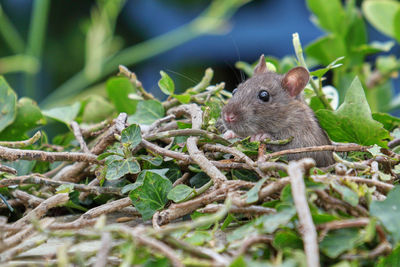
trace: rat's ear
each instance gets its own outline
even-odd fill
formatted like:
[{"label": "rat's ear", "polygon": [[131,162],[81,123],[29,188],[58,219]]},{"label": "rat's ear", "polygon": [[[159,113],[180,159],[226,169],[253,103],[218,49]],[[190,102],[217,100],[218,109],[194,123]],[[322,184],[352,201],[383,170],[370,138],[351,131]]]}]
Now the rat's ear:
[{"label": "rat's ear", "polygon": [[287,90],[290,96],[294,97],[300,94],[303,89],[304,89],[308,82],[310,77],[308,70],[303,67],[296,67],[292,69],[284,76],[284,77],[282,81],[282,87]]},{"label": "rat's ear", "polygon": [[259,61],[254,70],[254,74],[259,74],[268,72],[267,67],[265,60],[264,54],[263,53],[260,57]]}]

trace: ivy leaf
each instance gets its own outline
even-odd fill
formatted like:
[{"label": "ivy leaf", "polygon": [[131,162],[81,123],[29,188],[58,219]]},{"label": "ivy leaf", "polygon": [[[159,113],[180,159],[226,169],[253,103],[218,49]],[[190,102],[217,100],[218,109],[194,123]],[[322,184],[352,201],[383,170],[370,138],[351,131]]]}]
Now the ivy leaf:
[{"label": "ivy leaf", "polygon": [[140,171],[140,166],[136,159],[132,158],[128,158],[126,159],[121,157],[115,156],[111,156],[108,158],[115,158],[108,165],[107,163],[106,178],[108,180],[115,180],[120,178],[129,173],[129,174],[133,174],[141,172]]},{"label": "ivy leaf", "polygon": [[0,134],[0,140],[16,141],[28,138],[27,133],[28,131],[46,123],[46,121],[41,111],[36,102],[31,99],[23,97],[18,100],[17,107],[17,111],[15,119],[12,124],[5,128]]},{"label": "ivy leaf", "polygon": [[133,149],[134,148],[141,143],[142,139],[141,135],[141,131],[140,127],[136,124],[133,124],[123,130],[121,134],[121,142],[125,144],[129,144],[129,149]]},{"label": "ivy leaf", "polygon": [[331,181],[331,186],[341,195],[343,200],[353,206],[354,206],[358,205],[359,201],[358,194],[349,188],[345,186],[341,185],[334,181],[332,183]]},{"label": "ivy leaf", "polygon": [[173,97],[177,99],[180,103],[184,104],[188,104],[190,102],[191,96],[188,94],[180,94],[182,95],[173,94]]},{"label": "ivy leaf", "polygon": [[16,116],[16,103],[17,97],[15,93],[6,81],[3,76],[0,76],[0,128],[0,132],[13,122]]},{"label": "ivy leaf", "polygon": [[387,231],[391,233],[394,238],[396,242],[400,241],[400,186],[396,186],[393,190],[391,190],[384,201],[372,201],[370,207],[370,214],[376,217],[380,220]]},{"label": "ivy leaf", "polygon": [[334,32],[339,34],[343,34],[343,32],[348,27],[343,27],[345,15],[345,12],[343,8],[340,0],[332,0],[328,1],[322,0],[307,0],[307,5],[317,17],[319,26],[329,31]]},{"label": "ivy leaf", "polygon": [[156,173],[152,172],[146,172],[143,179],[142,184],[130,192],[129,196],[131,199],[133,204],[136,208],[141,214],[143,218],[143,220],[147,220],[151,218],[157,210],[163,209],[167,201],[167,193],[171,190],[172,186],[172,182]]},{"label": "ivy leaf", "polygon": [[395,34],[396,20],[395,22],[396,14],[400,9],[400,4],[398,1],[394,1],[388,0],[389,1],[374,0],[371,0],[363,2],[362,7],[363,12],[368,21],[376,28],[380,31],[387,35],[391,37],[396,37]]},{"label": "ivy leaf", "polygon": [[357,246],[360,242],[361,237],[357,229],[351,228],[342,229],[330,231],[324,239],[320,244],[320,248],[322,252],[331,258],[337,258],[341,254],[346,251],[352,249]]},{"label": "ivy leaf", "polygon": [[398,127],[400,127],[400,118],[392,116],[392,115],[386,113],[382,113],[378,112],[379,113],[373,113],[372,115],[373,119],[383,124],[384,128],[389,131],[391,131]]},{"label": "ivy leaf", "polygon": [[186,185],[180,184],[175,187],[168,193],[167,198],[175,202],[175,203],[179,203],[184,201],[188,199],[196,193],[194,189]]},{"label": "ivy leaf", "polygon": [[325,129],[332,140],[338,142],[344,142],[357,143],[361,145],[372,145],[376,144],[382,147],[387,147],[387,141],[384,139],[390,139],[389,132],[383,128],[383,125],[372,118],[371,111],[365,96],[360,80],[356,77],[347,91],[344,102],[336,111],[324,110],[317,110],[316,115],[323,129]]},{"label": "ivy leaf", "polygon": [[163,93],[167,95],[173,95],[175,90],[175,86],[173,81],[168,74],[163,71],[160,71],[161,77],[161,78],[158,83],[159,86]]},{"label": "ivy leaf", "polygon": [[315,76],[319,78],[320,78],[326,74],[329,70],[342,66],[342,64],[341,63],[337,64],[336,63],[341,60],[345,58],[344,57],[340,57],[338,58],[332,62],[326,67],[321,69],[319,69],[310,73],[310,75]]},{"label": "ivy leaf", "polygon": [[249,190],[246,194],[247,198],[246,199],[246,203],[248,203],[248,204],[256,202],[258,199],[258,194],[261,187],[267,179],[268,178],[264,177],[255,184],[253,188]]},{"label": "ivy leaf", "polygon": [[79,112],[81,107],[81,102],[77,102],[73,104],[68,106],[58,107],[47,110],[43,110],[42,113],[46,116],[60,122],[68,125],[75,119]]},{"label": "ivy leaf", "polygon": [[140,101],[137,106],[136,111],[134,114],[128,117],[128,123],[132,124],[134,123],[148,125],[152,124],[155,121],[160,118],[164,117],[165,112],[163,107],[161,103],[159,101],[153,100],[146,100],[144,101]]},{"label": "ivy leaf", "polygon": [[133,114],[136,110],[138,100],[133,100],[128,97],[131,93],[132,94],[136,93],[136,90],[133,85],[128,78],[124,77],[115,77],[108,79],[106,85],[106,89],[108,97],[114,105],[118,112],[125,112],[128,114]]},{"label": "ivy leaf", "polygon": [[374,157],[381,156],[386,156],[382,153],[381,152],[381,148],[379,146],[375,145],[374,146],[366,150]]}]

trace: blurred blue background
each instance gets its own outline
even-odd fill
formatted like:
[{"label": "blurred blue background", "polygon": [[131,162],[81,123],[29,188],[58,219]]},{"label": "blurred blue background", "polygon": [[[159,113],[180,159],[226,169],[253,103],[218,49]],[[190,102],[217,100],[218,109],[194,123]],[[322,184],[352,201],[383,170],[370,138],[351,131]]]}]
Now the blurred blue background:
[{"label": "blurred blue background", "polygon": [[[225,81],[229,90],[233,89],[241,80],[239,72],[234,67],[235,62],[239,60],[250,62],[255,62],[261,53],[279,58],[288,55],[294,55],[292,43],[292,33],[299,32],[303,46],[326,34],[311,22],[311,14],[304,1],[282,0],[278,1],[268,0],[256,0],[240,8],[231,20],[230,29],[226,34],[202,36],[131,67],[148,90],[160,97],[164,97],[158,88],[159,70],[166,70],[181,89],[190,86],[201,80],[205,68],[212,67],[215,72],[214,82]],[[82,69],[84,62],[85,28],[87,23],[87,18],[94,1],[77,1],[59,0],[51,2],[43,56],[44,65],[40,73],[40,78],[37,82],[41,92],[34,97],[38,102],[75,73]],[[125,46],[130,46],[174,29],[192,20],[207,7],[210,1],[147,0],[131,0],[126,2],[116,24],[116,34],[122,37]],[[16,26],[22,35],[26,35],[29,28],[32,0],[0,0],[4,11]],[[20,74],[10,74],[5,77],[21,96],[21,88],[25,85],[19,80]],[[368,25],[369,40],[385,41],[389,39]],[[0,41],[0,56],[5,56],[10,53]],[[390,52],[400,56],[400,49],[397,44]],[[394,81],[396,93],[400,91],[400,82],[398,78]]]}]

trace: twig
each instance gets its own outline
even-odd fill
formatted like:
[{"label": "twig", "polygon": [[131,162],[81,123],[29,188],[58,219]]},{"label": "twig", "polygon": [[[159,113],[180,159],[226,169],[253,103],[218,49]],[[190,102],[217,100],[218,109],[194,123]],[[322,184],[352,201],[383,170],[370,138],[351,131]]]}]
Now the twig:
[{"label": "twig", "polygon": [[84,153],[90,154],[90,152],[86,144],[86,143],[83,138],[81,130],[77,122],[76,121],[72,121],[70,125],[73,130],[74,135],[78,142],[79,142],[81,149]]},{"label": "twig", "polygon": [[[100,185],[100,181],[96,178],[95,178],[87,184],[89,185],[87,186],[98,186]],[[79,195],[79,199],[80,201],[84,201],[86,198],[90,193],[91,192],[83,192]]]},{"label": "twig", "polygon": [[[229,211],[231,213],[247,214],[252,215],[256,215],[271,214],[276,212],[276,210],[272,208],[265,207],[253,205],[245,207],[240,207],[233,205]],[[208,204],[206,207],[198,209],[197,211],[203,213],[214,213],[221,209],[224,206],[221,204]]]},{"label": "twig", "polygon": [[0,171],[3,172],[9,173],[15,175],[17,174],[17,170],[16,170],[13,168],[9,167],[5,165],[0,164]]},{"label": "twig", "polygon": [[241,246],[235,254],[238,256],[242,255],[253,245],[257,243],[266,243],[271,244],[274,239],[273,236],[267,235],[257,235],[255,236],[250,237],[246,239],[245,239]]},{"label": "twig", "polygon": [[144,137],[147,133],[151,133],[161,126],[161,124],[172,120],[175,119],[175,115],[171,115],[173,114],[169,115],[166,115],[168,116],[159,119],[154,122],[149,126],[144,135]]},{"label": "twig", "polygon": [[20,190],[17,189],[11,193],[15,198],[23,202],[23,203],[26,207],[30,207],[33,208],[41,204],[44,200],[44,199],[37,197],[28,193],[24,191]]},{"label": "twig", "polygon": [[130,71],[128,68],[123,65],[119,65],[119,72],[129,78],[132,83],[136,89],[138,89],[144,99],[155,99],[155,98],[152,94],[147,92],[143,87],[142,83],[138,80],[136,75],[135,73]]},{"label": "twig", "polygon": [[230,145],[230,142],[223,138],[213,133],[205,131],[206,130],[196,129],[180,129],[178,130],[173,130],[162,132],[155,133],[144,136],[145,139],[149,141],[153,141],[159,139],[172,137],[179,136],[198,136],[203,137],[224,145]]},{"label": "twig", "polygon": [[[21,227],[28,223],[32,220],[36,218],[37,219],[39,219],[45,215],[48,211],[48,210],[52,208],[66,203],[69,199],[69,197],[67,193],[63,193],[61,194],[57,194],[49,198],[44,201],[34,209],[27,214],[23,217],[14,223],[13,222],[12,226],[17,227]],[[12,231],[8,233],[8,236],[16,232]]]},{"label": "twig", "polygon": [[[296,56],[301,66],[302,66],[308,70],[307,66],[304,59],[302,46],[301,45],[298,33],[294,33],[293,36],[293,45],[295,50]],[[333,110],[329,102],[321,89],[317,86],[312,78],[311,77],[310,82],[310,83],[314,91],[325,107],[325,108],[329,110]]]},{"label": "twig", "polygon": [[213,267],[214,266],[228,266],[230,262],[227,258],[220,254],[210,249],[204,247],[191,245],[192,244],[177,239],[172,237],[172,236],[168,236],[164,238],[166,242],[167,242],[175,247],[186,251],[200,257],[213,259],[214,261]]},{"label": "twig", "polygon": [[380,192],[387,193],[394,187],[392,184],[390,184],[380,181],[370,179],[366,178],[351,176],[343,176],[327,175],[329,176],[323,175],[311,175],[310,178],[314,180],[321,181],[323,181],[329,179],[334,179],[340,182],[343,181],[347,180],[358,183],[364,183],[370,186],[375,186]]},{"label": "twig", "polygon": [[41,136],[42,136],[40,131],[38,131],[30,138],[26,140],[22,141],[0,141],[0,146],[11,148],[23,148],[29,146],[33,144],[41,138]]},{"label": "twig", "polygon": [[366,164],[358,162],[353,162],[347,161],[343,159],[336,154],[337,153],[332,153],[335,161],[340,163],[346,166],[351,169],[354,169],[365,170],[369,168],[370,167]]},{"label": "twig", "polygon": [[107,119],[105,120],[100,122],[81,129],[82,136],[85,138],[87,138],[99,135],[100,134],[108,127],[109,127],[112,121],[111,119]]},{"label": "twig", "polygon": [[[101,153],[110,145],[114,143],[115,139],[115,134],[120,135],[125,126],[127,119],[127,113],[120,113],[118,117],[114,121],[114,123],[107,131],[97,138],[97,142],[96,143],[91,150],[91,154],[97,155]],[[75,182],[79,182],[83,176],[84,172],[88,165],[85,161],[81,163],[76,163],[73,165],[67,167],[60,171],[53,179],[54,180],[66,181]]]},{"label": "twig", "polygon": [[218,151],[220,152],[232,154],[238,161],[243,161],[254,171],[262,178],[267,176],[256,166],[255,162],[242,152],[238,150],[233,147],[228,147],[220,145],[205,144],[203,147],[206,150],[214,152]]},{"label": "twig", "polygon": [[107,229],[115,232],[122,233],[126,234],[132,237],[133,240],[138,242],[139,244],[147,246],[159,252],[164,255],[170,260],[172,265],[179,267],[184,267],[179,258],[177,257],[175,252],[169,247],[156,239],[146,236],[142,234],[143,230],[139,227],[133,228],[123,225],[111,225],[106,227]]},{"label": "twig", "polygon": [[15,161],[19,159],[28,160],[32,160],[47,161],[51,162],[56,161],[64,161],[83,162],[101,164],[101,162],[97,160],[97,158],[95,155],[83,153],[75,152],[49,152],[37,150],[25,150],[17,149],[2,147],[0,145],[0,158],[11,161]]},{"label": "twig", "polygon": [[293,154],[306,152],[321,151],[332,151],[339,152],[360,151],[366,151],[369,147],[357,145],[355,144],[351,144],[347,145],[328,145],[318,146],[306,147],[284,150],[272,153],[266,155],[267,160],[276,157],[288,154]]},{"label": "twig", "polygon": [[63,185],[67,185],[72,186],[74,190],[93,193],[97,195],[102,194],[108,194],[121,195],[120,188],[110,187],[88,186],[90,185],[78,184],[69,182],[57,181],[32,174],[33,175],[22,176],[6,179],[0,180],[0,187],[22,184],[40,184],[53,187],[57,187]]},{"label": "twig", "polygon": [[[217,168],[205,157],[203,152],[198,149],[197,145],[198,137],[191,136],[187,140],[187,146],[189,154],[192,160],[196,162],[199,166],[213,181],[217,188],[219,186],[227,179],[224,174],[220,172],[218,168]],[[191,117],[192,123],[192,129],[201,129],[202,121],[202,112],[199,106],[195,104],[189,104],[187,105],[182,105],[174,109],[169,110],[169,112],[179,116],[184,114]]]},{"label": "twig", "polygon": [[348,203],[331,196],[326,192],[323,190],[315,190],[316,193],[321,200],[323,200],[321,204],[328,208],[326,209],[330,209],[334,208],[344,212],[344,213],[349,212],[351,215],[356,216],[368,216],[368,211],[363,207],[359,205],[353,206]]},{"label": "twig", "polygon": [[206,217],[200,217],[193,221],[174,223],[176,224],[169,224],[157,230],[154,230],[150,231],[150,235],[152,233],[158,235],[167,235],[178,230],[188,230],[195,229],[195,228],[207,225],[217,222],[226,216],[230,209],[232,204],[229,198],[225,200],[225,202],[224,206],[216,213]]},{"label": "twig", "polygon": [[14,258],[16,256],[22,253],[31,249],[39,246],[46,242],[47,242],[48,237],[44,235],[43,235],[39,237],[41,238],[30,240],[29,240],[25,243],[21,245],[23,246],[16,247],[1,255],[0,256],[0,262],[7,262]]},{"label": "twig", "polygon": [[173,187],[177,186],[176,185],[184,183],[188,178],[189,178],[190,174],[191,173],[187,172],[183,174],[182,177],[181,177],[178,179],[173,183]]},{"label": "twig", "polygon": [[[193,102],[201,102],[200,99],[204,97],[208,97],[209,95],[213,95],[219,92],[224,89],[225,85],[226,84],[222,82],[213,87],[209,87],[209,90],[195,95],[191,95],[190,101]],[[176,98],[172,98],[162,103],[164,108],[167,110],[179,104],[179,102]]]},{"label": "twig", "polygon": [[97,267],[103,267],[107,266],[107,261],[108,255],[110,251],[112,243],[112,237],[110,233],[109,232],[105,232],[102,234],[101,241],[101,246],[97,254],[97,258],[95,264],[92,266]]},{"label": "twig", "polygon": [[259,200],[263,200],[267,197],[272,195],[273,194],[281,191],[286,185],[290,183],[290,179],[286,177],[278,180],[269,184],[261,189],[259,192]]},{"label": "twig", "polygon": [[[28,225],[26,226],[20,226],[21,228],[18,233],[7,238],[2,241],[4,242],[0,242],[0,253],[4,251],[8,250],[25,241],[27,238],[32,236],[36,230],[35,229],[33,225]],[[53,218],[46,218],[40,221],[40,226],[44,228],[48,227],[52,223],[56,220]]]},{"label": "twig", "polygon": [[295,205],[299,219],[299,230],[302,236],[303,240],[304,248],[307,260],[307,265],[311,267],[316,267],[320,266],[319,257],[319,249],[318,244],[317,233],[315,227],[308,204],[307,199],[305,185],[303,179],[303,177],[308,170],[315,165],[314,160],[310,159],[304,159],[297,162],[293,161],[290,162],[288,168],[288,173],[290,177],[291,187],[292,194]]},{"label": "twig", "polygon": [[371,179],[374,181],[378,181],[379,179],[378,180],[379,174],[379,165],[377,161],[373,161],[371,164],[371,175],[372,173]]}]

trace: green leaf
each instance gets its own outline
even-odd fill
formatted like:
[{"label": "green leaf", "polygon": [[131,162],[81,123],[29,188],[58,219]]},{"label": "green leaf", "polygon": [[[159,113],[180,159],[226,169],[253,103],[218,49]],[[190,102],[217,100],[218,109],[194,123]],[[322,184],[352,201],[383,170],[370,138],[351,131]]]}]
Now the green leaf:
[{"label": "green leaf", "polygon": [[129,149],[133,149],[134,148],[141,143],[142,139],[141,135],[141,131],[140,127],[136,124],[132,124],[123,130],[121,134],[121,143],[125,144],[129,144]]},{"label": "green leaf", "polygon": [[171,190],[172,186],[171,181],[163,177],[156,173],[152,172],[146,172],[143,180],[142,185],[136,188],[130,192],[129,196],[131,199],[133,204],[141,214],[143,218],[143,220],[147,220],[151,218],[157,210],[163,209],[167,201],[167,193]]},{"label": "green leaf", "polygon": [[326,74],[329,70],[342,66],[342,64],[335,64],[338,62],[345,58],[344,57],[340,57],[331,62],[327,67],[320,69],[319,69],[310,73],[310,75],[316,76],[316,77],[320,78]]},{"label": "green leaf", "polygon": [[343,200],[353,206],[359,205],[358,204],[359,201],[358,194],[349,188],[345,186],[339,184],[335,181],[333,181],[330,183],[333,188],[341,195]]},{"label": "green leaf", "polygon": [[400,9],[400,4],[398,1],[386,0],[385,1],[379,0],[370,0],[368,1],[364,1],[362,5],[362,9],[365,16],[370,23],[380,31],[387,35],[391,37],[395,37],[395,25],[400,23],[395,21],[397,13]]},{"label": "green leaf", "polygon": [[13,122],[16,116],[16,112],[17,110],[16,105],[17,97],[15,93],[6,81],[3,76],[0,76],[0,111],[1,109],[0,118],[0,131],[4,130],[5,128]]},{"label": "green leaf", "polygon": [[246,194],[247,198],[246,199],[246,203],[251,204],[249,203],[253,203],[257,201],[258,201],[258,194],[261,187],[267,179],[265,176],[264,178],[260,179],[254,186],[253,188],[249,190]]},{"label": "green leaf", "polygon": [[337,0],[328,0],[330,1],[322,0],[307,0],[307,5],[311,10],[318,18],[318,24],[323,28],[331,32],[336,32],[334,33],[342,34],[346,29],[344,26],[345,13],[341,4],[341,1]]},{"label": "green leaf", "polygon": [[372,115],[373,119],[383,124],[384,128],[389,131],[393,131],[395,128],[400,127],[400,118],[398,118],[386,113],[381,113],[377,112],[379,113],[373,113]]},{"label": "green leaf", "polygon": [[25,97],[18,100],[17,106],[17,111],[16,116],[14,122],[3,130],[0,134],[0,140],[9,141],[16,141],[24,139],[27,139],[27,132],[37,127],[46,123],[45,119],[41,112],[40,108],[38,107],[36,102],[31,99]]},{"label": "green leaf", "polygon": [[374,157],[379,156],[386,156],[382,153],[381,152],[381,148],[379,146],[375,145],[374,146],[366,150]]},{"label": "green leaf", "polygon": [[48,110],[44,110],[42,111],[43,115],[44,115],[55,120],[68,125],[75,119],[79,112],[81,107],[81,103],[79,102],[75,102],[74,104],[67,106],[53,108]]},{"label": "green leaf", "polygon": [[167,95],[171,95],[174,94],[175,88],[174,82],[173,81],[169,76],[168,74],[163,71],[160,71],[161,77],[161,78],[158,83],[159,86],[163,93]]},{"label": "green leaf", "polygon": [[302,249],[303,247],[302,239],[295,232],[291,230],[283,230],[276,233],[274,239],[273,244],[275,248],[282,250],[286,248],[295,249]]},{"label": "green leaf", "polygon": [[108,165],[107,163],[106,178],[108,180],[115,180],[120,178],[129,173],[130,174],[135,174],[140,172],[140,166],[136,159],[132,158],[127,158],[127,159],[116,156],[112,156],[110,157],[115,157]]},{"label": "green leaf", "polygon": [[101,96],[97,95],[92,95],[88,97],[86,105],[84,107],[82,115],[82,120],[83,122],[92,123],[96,123],[104,120],[110,116],[114,111],[114,106]]},{"label": "green leaf", "polygon": [[208,242],[212,240],[212,235],[210,232],[206,231],[200,231],[198,230],[194,232],[190,236],[185,238],[184,241],[188,242],[188,243],[193,245],[200,246],[204,244],[206,242]]},{"label": "green leaf", "polygon": [[336,111],[324,110],[319,110],[315,113],[321,125],[327,132],[331,140],[338,142],[346,142],[357,143],[361,145],[370,145],[377,144],[382,147],[387,147],[387,139],[390,139],[389,132],[383,128],[383,125],[372,118],[371,112],[362,87],[360,80],[356,77],[347,91],[344,102]]},{"label": "green leaf", "polygon": [[60,186],[56,188],[56,192],[59,193],[70,193],[74,191],[74,188],[73,184],[64,184],[60,185]]},{"label": "green leaf", "polygon": [[394,249],[392,251],[387,257],[380,257],[378,264],[375,266],[380,267],[399,266],[400,266],[400,245],[396,245],[398,246]]},{"label": "green leaf", "polygon": [[162,157],[159,155],[154,156],[154,157],[150,155],[142,155],[138,156],[138,159],[144,160],[152,165],[156,166],[160,166],[163,162],[163,157]]},{"label": "green leaf", "polygon": [[324,239],[320,244],[320,250],[330,258],[336,258],[345,251],[350,250],[357,246],[360,242],[360,235],[358,229],[350,228],[345,228],[347,229],[342,229],[330,231]]},{"label": "green leaf", "polygon": [[318,39],[312,43],[307,46],[305,50],[307,55],[313,58],[318,60],[321,64],[327,65],[331,62],[338,58],[347,56],[347,52],[346,45],[342,37],[332,34]]},{"label": "green leaf", "polygon": [[17,170],[18,175],[27,175],[31,173],[36,163],[36,161],[24,160],[18,160],[14,161],[10,161],[4,162],[3,160],[2,164],[3,164],[10,167],[15,169],[16,170]]},{"label": "green leaf", "polygon": [[195,190],[187,185],[180,184],[176,186],[168,193],[167,198],[175,202],[175,203],[179,203],[191,198],[192,196],[196,194]]},{"label": "green leaf", "polygon": [[128,98],[128,95],[136,93],[136,90],[133,85],[128,78],[124,77],[115,77],[107,80],[106,89],[108,97],[114,105],[118,112],[126,112],[127,114],[131,114],[135,113],[138,101]]},{"label": "green leaf", "polygon": [[292,218],[296,213],[296,209],[292,207],[290,208],[286,208],[279,212],[275,214],[264,215],[260,217],[256,220],[256,224],[258,224],[262,225],[262,232],[265,233],[272,233],[281,226],[285,226],[289,223]]},{"label": "green leaf", "polygon": [[393,24],[394,22],[394,32],[395,38],[400,44],[400,22],[399,24],[400,18],[400,8],[399,8],[394,17]]},{"label": "green leaf", "polygon": [[378,218],[386,229],[392,235],[396,242],[400,242],[400,186],[396,186],[395,188],[391,190],[384,201],[372,201],[370,205],[370,214]]},{"label": "green leaf", "polygon": [[188,94],[180,94],[182,95],[173,94],[172,96],[177,99],[180,103],[185,104],[191,103],[190,102],[191,96]]},{"label": "green leaf", "polygon": [[148,125],[152,124],[156,120],[161,118],[164,117],[165,112],[163,107],[161,103],[159,101],[153,100],[147,100],[143,101],[140,101],[137,106],[136,113],[128,117],[128,123],[132,124],[134,123]]}]

